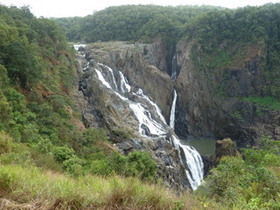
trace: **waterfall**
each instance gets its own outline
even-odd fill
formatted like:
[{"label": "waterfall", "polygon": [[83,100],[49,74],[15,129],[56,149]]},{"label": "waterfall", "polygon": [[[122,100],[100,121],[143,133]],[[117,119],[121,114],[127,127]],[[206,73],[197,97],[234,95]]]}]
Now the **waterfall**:
[{"label": "waterfall", "polygon": [[76,51],[78,51],[81,46],[82,48],[86,47],[86,44],[77,44],[73,45],[73,46]]},{"label": "waterfall", "polygon": [[[143,136],[147,137],[151,139],[159,137],[164,137],[165,139],[169,139],[170,133],[170,129],[165,120],[158,105],[154,102],[146,95],[144,93],[142,89],[138,89],[136,92],[132,92],[131,88],[122,72],[118,71],[98,62],[96,68],[94,68],[96,77],[108,90],[113,92],[117,96],[128,104],[130,108],[138,122],[138,132]],[[203,163],[200,155],[194,148],[184,144],[180,141],[174,133],[169,141],[173,144],[174,148],[178,151],[182,165],[185,167],[185,172],[187,176],[189,183],[194,191],[200,185],[203,178]],[[176,106],[177,94],[174,89],[174,96],[172,104],[170,120],[170,127],[174,129],[175,121],[175,110]]]},{"label": "waterfall", "polygon": [[187,145],[181,143],[181,142],[177,137],[173,135],[172,138],[172,142],[174,146],[179,152],[181,162],[183,165],[185,169],[186,174],[188,178],[188,180],[193,190],[196,190],[197,188],[201,183],[202,182],[204,173],[203,168],[203,162],[201,157],[199,153],[194,148]]},{"label": "waterfall", "polygon": [[112,89],[112,87],[110,85],[105,79],[102,73],[97,69],[95,69],[96,72],[99,80],[103,83],[103,85],[110,89]]},{"label": "waterfall", "polygon": [[139,133],[143,135],[154,136],[159,136],[167,134],[167,132],[163,126],[159,123],[153,119],[151,113],[146,109],[139,103],[130,103],[129,105],[130,107],[133,111],[135,115],[138,120],[139,124]]},{"label": "waterfall", "polygon": [[170,126],[173,130],[175,127],[175,113],[176,109],[177,93],[175,89],[174,90],[174,96],[171,109],[170,116]]},{"label": "waterfall", "polygon": [[155,109],[158,115],[162,121],[162,122],[166,124],[166,120],[165,119],[161,113],[161,111],[157,104],[150,100],[148,96],[147,98],[147,96],[143,94],[143,90],[141,89],[140,89],[135,93],[139,96],[142,97],[150,103]]},{"label": "waterfall", "polygon": [[[200,155],[194,148],[187,145],[181,143],[179,139],[175,136],[173,134],[172,138],[172,142],[174,146],[179,152],[181,163],[184,165],[186,174],[188,178],[190,184],[193,190],[198,189],[196,188],[200,185],[203,178],[203,163],[202,159]],[[177,93],[175,89],[174,90],[174,95],[170,113],[170,126],[173,130],[175,127],[175,113],[176,109]]]},{"label": "waterfall", "polygon": [[126,92],[130,92],[131,88],[131,87],[127,82],[127,81],[122,73],[122,72],[119,71],[120,79],[121,79],[120,82],[121,83],[120,86],[121,90],[123,93]]},{"label": "waterfall", "polygon": [[172,71],[171,78],[172,80],[176,80],[177,76],[177,57],[176,52],[172,59]]}]

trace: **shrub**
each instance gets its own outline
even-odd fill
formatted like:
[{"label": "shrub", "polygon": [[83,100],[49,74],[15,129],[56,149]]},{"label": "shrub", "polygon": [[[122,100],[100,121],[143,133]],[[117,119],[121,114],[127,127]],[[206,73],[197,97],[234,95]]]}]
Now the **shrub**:
[{"label": "shrub", "polygon": [[99,160],[95,160],[91,162],[90,169],[89,171],[94,174],[104,176],[108,176],[113,174],[113,170],[111,166],[108,163],[107,159],[101,159]]},{"label": "shrub", "polygon": [[130,137],[131,139],[131,134],[128,133],[128,132],[121,129],[114,129],[112,132],[112,134],[110,138],[110,142],[111,141],[115,143],[123,142],[124,141],[129,139]]},{"label": "shrub", "polygon": [[0,131],[0,155],[4,153],[7,153],[11,151],[12,147],[12,141],[11,137],[4,132],[5,131]]},{"label": "shrub", "polygon": [[129,154],[127,158],[127,164],[126,175],[129,176],[137,176],[145,180],[154,180],[157,168],[157,166],[155,162],[154,162],[149,154],[145,152],[138,151],[134,151],[130,153]]},{"label": "shrub", "polygon": [[[275,202],[279,202],[280,180],[272,171],[259,164],[250,165],[240,158],[234,157],[223,157],[219,165],[210,171],[212,173],[205,179],[205,183],[201,186],[197,192],[197,194],[205,196],[209,199],[213,198],[217,201],[231,208],[234,207],[238,209],[261,209],[265,206],[275,206]],[[246,150],[247,154],[250,150]]]},{"label": "shrub", "polygon": [[0,122],[4,124],[8,124],[8,123],[11,118],[11,114],[12,110],[9,103],[8,103],[7,99],[4,94],[3,94],[1,90],[0,91]]},{"label": "shrub", "polygon": [[49,139],[47,138],[40,137],[38,140],[39,141],[35,144],[33,144],[31,145],[33,149],[43,154],[50,153],[53,149],[54,146],[53,145]]},{"label": "shrub", "polygon": [[68,159],[63,162],[63,164],[62,164],[64,169],[69,173],[74,176],[77,176],[82,175],[86,172],[83,169],[83,167],[85,163],[86,162],[81,159],[77,157],[72,157]]},{"label": "shrub", "polygon": [[12,189],[12,185],[14,181],[15,178],[11,172],[6,168],[5,168],[1,170],[0,171],[0,195],[4,195],[3,194],[11,191]]},{"label": "shrub", "polygon": [[64,146],[62,147],[58,147],[54,148],[53,153],[55,160],[61,163],[71,158],[75,157],[75,153],[74,150]]}]

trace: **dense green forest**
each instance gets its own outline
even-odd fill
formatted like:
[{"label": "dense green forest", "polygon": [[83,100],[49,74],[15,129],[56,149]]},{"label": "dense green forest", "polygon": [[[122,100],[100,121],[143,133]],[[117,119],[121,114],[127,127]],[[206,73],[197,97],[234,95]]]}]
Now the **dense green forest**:
[{"label": "dense green forest", "polygon": [[87,16],[83,18],[76,17],[72,18],[59,18],[54,20],[66,31],[67,36],[70,41],[83,41],[87,42],[108,41],[117,40],[121,41],[144,42],[151,42],[157,39],[162,39],[166,46],[167,52],[167,61],[170,66],[172,58],[177,40],[178,42],[184,35],[186,25],[194,18],[211,11],[218,11],[222,8],[207,6],[202,7],[192,6],[167,7],[152,5],[139,5],[137,6],[129,5],[127,6],[110,7],[104,10],[97,12],[92,15]]},{"label": "dense green forest", "polygon": [[[89,42],[117,40],[150,42],[161,37],[165,41],[171,56],[179,39],[194,39],[193,56],[199,71],[211,71],[218,70],[222,67],[232,67],[241,63],[244,58],[241,53],[246,49],[250,53],[254,47],[266,49],[266,67],[269,83],[262,96],[255,93],[255,97],[268,96],[279,102],[280,57],[279,53],[280,33],[280,4],[250,7],[233,10],[211,7],[186,7],[130,6],[112,7],[83,18],[65,18],[52,20],[34,17],[27,7],[20,8],[0,6],[0,190],[0,206],[14,209],[34,207],[44,209],[50,208],[71,209],[91,208],[96,209],[125,209],[276,209],[280,208],[280,143],[264,136],[259,145],[241,151],[237,157],[225,157],[220,160],[220,164],[212,170],[202,186],[193,194],[187,193],[177,196],[175,192],[169,191],[161,186],[156,174],[157,168],[150,155],[144,152],[133,152],[126,156],[120,155],[111,145],[110,141],[114,138],[129,138],[129,134],[121,130],[110,131],[102,129],[84,128],[72,96],[77,84],[75,51],[67,41],[84,41]],[[197,57],[204,58],[198,62]]]},{"label": "dense green forest", "polygon": [[193,57],[198,69],[203,69],[209,71],[224,68],[239,67],[246,59],[262,49],[266,51],[266,58],[267,86],[259,96],[264,96],[269,95],[273,97],[279,98],[279,52],[279,31],[280,24],[279,20],[280,8],[280,4],[268,4],[260,7],[246,7],[233,10],[218,7],[202,6],[204,7],[190,6],[166,7],[149,5],[127,6],[111,7],[82,18],[77,17],[71,18],[59,18],[54,20],[66,31],[67,36],[70,41],[82,41],[86,42],[109,41],[116,40],[138,42],[151,42],[157,39],[163,39],[166,46],[167,52],[167,62],[170,68],[176,44],[179,40],[184,39],[191,40],[196,43],[193,47]]},{"label": "dense green forest", "polygon": [[178,40],[182,35],[183,30],[186,24],[193,18],[211,11],[219,11],[221,8],[207,6],[203,7],[189,6],[167,7],[151,5],[140,5],[136,6],[130,5],[126,6],[110,7],[104,10],[96,12],[92,15],[87,16],[83,18],[76,17],[72,18],[61,18],[55,19],[65,30],[68,38],[72,41],[78,40],[79,41],[83,40],[87,42],[106,41],[116,40],[123,41],[152,41],[160,36],[167,38]]}]

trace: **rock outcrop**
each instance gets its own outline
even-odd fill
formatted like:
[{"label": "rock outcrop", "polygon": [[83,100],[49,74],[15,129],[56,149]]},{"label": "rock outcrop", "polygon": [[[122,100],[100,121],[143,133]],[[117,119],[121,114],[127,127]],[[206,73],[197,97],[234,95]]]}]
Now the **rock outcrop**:
[{"label": "rock outcrop", "polygon": [[243,147],[254,144],[262,135],[269,135],[276,139],[280,139],[279,132],[280,115],[279,112],[258,106],[253,103],[240,100],[241,97],[260,96],[267,93],[264,92],[265,80],[265,75],[263,70],[264,54],[261,49],[254,50],[255,54],[250,55],[251,57],[247,59],[239,66],[217,70],[200,70],[195,66],[191,57],[193,43],[190,41],[182,41],[177,44],[176,50],[177,60],[177,66],[179,74],[176,80],[176,89],[178,93],[178,102],[176,116],[176,125],[175,130],[177,134],[182,136],[213,137],[219,139],[229,137],[236,141],[238,147]]},{"label": "rock outcrop", "polygon": [[[141,150],[148,151],[157,162],[159,171],[158,175],[164,182],[168,186],[179,191],[190,189],[191,187],[178,154],[178,150],[174,149],[169,139],[165,137],[156,136],[151,138],[147,136],[147,138],[142,136],[137,132],[139,124],[134,114],[126,101],[131,100],[135,101],[140,100],[148,100],[144,97],[135,96],[136,91],[141,96],[142,94],[138,89],[143,87],[143,92],[147,93],[154,100],[156,100],[161,109],[163,114],[168,117],[172,101],[173,83],[168,75],[154,66],[149,64],[142,47],[152,48],[152,46],[123,44],[122,42],[113,44],[105,43],[99,43],[88,47],[81,52],[79,58],[81,66],[79,76],[79,89],[77,96],[80,103],[79,109],[82,114],[83,120],[86,127],[99,127],[106,128],[111,131],[114,136],[114,131],[120,130],[130,134],[130,137],[116,138],[112,138],[115,147],[125,155],[134,150]],[[103,84],[95,77],[98,69],[110,72],[109,67],[116,69],[110,73],[114,74],[119,71],[125,75],[133,91],[124,91],[121,96],[109,90],[110,88],[105,89]],[[112,86],[119,82],[117,76],[110,82]],[[142,128],[145,132],[149,132],[146,128]],[[157,113],[151,113],[153,116]],[[120,87],[115,88],[120,90]],[[169,134],[172,134],[172,129]]]},{"label": "rock outcrop", "polygon": [[215,150],[216,155],[216,159],[218,160],[224,156],[232,156],[236,157],[236,156],[240,155],[236,148],[236,144],[229,138],[228,138],[221,140],[217,140],[216,143],[216,152]]}]

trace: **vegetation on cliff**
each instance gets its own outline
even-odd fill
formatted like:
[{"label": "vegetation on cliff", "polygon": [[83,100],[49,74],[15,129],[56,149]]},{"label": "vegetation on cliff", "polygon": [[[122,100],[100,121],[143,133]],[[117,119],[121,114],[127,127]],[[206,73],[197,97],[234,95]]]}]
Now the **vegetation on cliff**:
[{"label": "vegetation on cliff", "polygon": [[[279,209],[280,197],[280,152],[279,142],[266,138],[256,147],[242,151],[243,157],[224,157],[218,166],[211,171],[205,182],[194,195],[186,194],[180,196],[155,184],[157,166],[148,154],[143,152],[132,152],[127,156],[120,155],[110,143],[108,131],[101,129],[85,128],[80,120],[72,94],[76,85],[76,73],[75,52],[68,44],[64,34],[54,21],[42,18],[36,19],[26,7],[21,8],[0,6],[0,207],[13,209],[22,208],[44,209],[48,208],[73,209],[91,208],[174,209]],[[67,26],[72,25],[67,32],[71,40],[102,41],[111,40],[150,41],[158,37],[163,38],[167,45],[174,47],[177,41],[182,38],[195,40],[193,51],[196,67],[203,71],[218,71],[225,68],[238,68],[260,52],[264,52],[264,69],[267,81],[262,95],[257,93],[253,97],[244,99],[279,110],[279,32],[280,8],[277,4],[260,7],[249,7],[235,10],[207,7],[178,7],[136,6],[112,7],[85,18],[61,19],[55,20]],[[118,135],[112,131],[111,136]],[[137,178],[144,180],[145,184]],[[242,56],[245,51],[247,56]]]},{"label": "vegetation on cliff", "polygon": [[[279,61],[279,36],[280,24],[279,20],[280,10],[280,4],[268,4],[260,7],[247,7],[234,10],[225,10],[214,12],[209,12],[206,16],[198,18],[187,27],[188,34],[188,38],[194,41],[193,54],[192,58],[195,62],[197,68],[203,71],[215,73],[220,72],[221,83],[228,78],[230,73],[227,73],[222,70],[230,70],[243,71],[247,68],[251,71],[253,75],[259,73],[263,75],[263,78],[259,78],[260,87],[251,88],[248,92],[247,97],[250,96],[260,97],[269,96],[279,100],[280,83],[279,78]],[[254,63],[260,62],[262,66],[254,67]],[[229,87],[225,85],[219,89],[225,89]],[[244,97],[244,95],[235,95],[233,96]],[[258,84],[253,85],[257,86]]]}]

